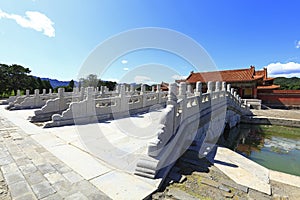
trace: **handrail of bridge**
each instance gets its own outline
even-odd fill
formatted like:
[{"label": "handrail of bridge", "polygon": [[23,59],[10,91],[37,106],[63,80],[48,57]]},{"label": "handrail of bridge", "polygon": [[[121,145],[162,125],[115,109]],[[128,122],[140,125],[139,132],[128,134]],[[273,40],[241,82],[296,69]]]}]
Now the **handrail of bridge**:
[{"label": "handrail of bridge", "polygon": [[[240,115],[249,114],[249,109],[247,105],[243,105],[241,99],[234,89],[228,83],[227,87],[225,82],[208,82],[208,88],[207,93],[202,93],[202,83],[197,81],[195,90],[193,95],[187,93],[187,83],[181,82],[178,91],[176,83],[170,84],[167,105],[161,116],[160,122],[155,134],[157,137],[152,140],[148,146],[148,155],[137,163],[135,174],[151,178],[155,178],[160,170],[165,168],[175,162],[178,157],[187,149],[198,134],[206,135],[204,141],[210,145],[206,147],[202,151],[207,154],[206,149],[212,149],[217,140],[224,129],[226,122],[231,126],[236,125],[240,119]],[[232,123],[229,122],[231,119]]]}]

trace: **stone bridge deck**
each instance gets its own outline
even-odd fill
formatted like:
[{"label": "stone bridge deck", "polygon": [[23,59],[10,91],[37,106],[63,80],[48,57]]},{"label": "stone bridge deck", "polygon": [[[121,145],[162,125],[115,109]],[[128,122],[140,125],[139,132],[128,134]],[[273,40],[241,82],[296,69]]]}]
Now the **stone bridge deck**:
[{"label": "stone bridge deck", "polygon": [[[17,180],[12,184],[8,183],[13,197],[21,197],[21,194],[14,192],[16,189],[14,184],[18,183],[26,185],[26,195],[32,199],[40,199],[47,196],[56,199],[71,197],[76,197],[92,199],[92,196],[86,196],[79,190],[73,194],[76,183],[68,182],[63,176],[70,176],[71,181],[78,182],[85,180],[85,184],[89,184],[96,187],[99,191],[97,197],[102,194],[101,198],[106,196],[113,199],[143,199],[157,189],[162,179],[149,179],[134,175],[133,174],[137,159],[142,155],[146,153],[147,144],[152,137],[145,130],[144,126],[150,125],[155,127],[156,121],[160,116],[160,111],[153,112],[144,114],[134,117],[94,124],[61,127],[57,128],[45,129],[28,122],[27,117],[33,114],[34,110],[6,111],[3,106],[0,106],[0,117],[15,124],[7,127],[1,127],[1,129],[21,129],[24,138],[30,143],[37,143],[45,149],[45,153],[40,155],[32,148],[25,149],[19,153],[29,154],[28,157],[31,161],[28,167],[39,169],[40,165],[45,164],[47,159],[54,160],[58,163],[62,164],[72,171],[71,175],[62,174],[56,171],[51,171],[55,163],[47,167],[50,171],[46,170],[43,180],[39,186],[36,182],[32,183],[26,178],[21,181]],[[138,136],[130,135],[125,134],[130,131],[130,127],[124,125],[132,123],[135,124],[135,128],[140,126],[142,135]],[[10,165],[22,169],[22,165],[18,165],[18,162],[1,162],[2,168],[11,168]],[[58,185],[67,182],[71,184],[68,192],[61,191]],[[9,180],[6,173],[4,173],[4,177]],[[41,160],[41,156],[45,156],[45,160]],[[93,150],[94,145],[98,145]],[[102,134],[99,134],[99,129]],[[98,151],[92,152],[96,149]]]},{"label": "stone bridge deck", "polygon": [[[93,88],[88,88],[86,100],[74,103],[61,115],[53,115],[51,124],[56,128],[44,128],[28,122],[28,117],[34,115],[34,110],[7,111],[0,105],[0,116],[9,120],[22,130],[25,137],[36,142],[47,150],[49,156],[53,155],[85,180],[113,199],[143,199],[155,191],[166,176],[169,170],[176,161],[189,147],[193,141],[203,144],[199,150],[200,155],[205,156],[209,154],[226,126],[233,127],[240,121],[240,116],[249,112],[248,108],[243,105],[241,99],[231,87],[224,82],[208,83],[208,93],[202,94],[202,85],[198,81],[194,94],[187,92],[187,86],[184,82],[180,84],[177,96],[177,84],[170,84],[167,105],[165,109],[158,109],[157,105],[167,100],[165,94],[158,93],[154,94],[141,94],[138,99],[124,95],[125,87],[121,87],[122,91],[120,97],[112,97],[113,105],[107,106],[103,99],[97,100],[93,99]],[[44,176],[49,181],[46,185],[52,187],[59,180],[59,176],[49,172]],[[42,160],[35,161],[37,153],[29,147],[25,150],[30,151],[28,157],[41,165]],[[126,106],[135,111],[142,114],[127,116],[124,113]],[[108,115],[117,115],[115,120],[107,120],[112,117],[104,117]],[[99,118],[92,111],[98,113],[102,122],[98,123]],[[64,198],[59,189],[56,192]],[[79,125],[75,122],[83,123],[86,125]],[[151,110],[146,113],[140,113],[146,110]],[[33,191],[36,186],[30,185]],[[5,172],[4,177],[9,180]],[[43,189],[45,185],[37,187]],[[51,192],[56,194],[52,188]]]},{"label": "stone bridge deck", "polygon": [[[23,198],[30,199],[72,199],[76,198],[83,199],[143,199],[149,195],[157,189],[163,179],[149,179],[134,175],[134,171],[137,160],[147,153],[147,144],[155,136],[145,130],[150,130],[157,126],[158,120],[161,114],[160,110],[135,116],[102,123],[83,125],[58,127],[58,128],[45,129],[28,122],[27,117],[33,114],[34,110],[7,111],[0,105],[0,126],[1,146],[0,165],[13,199]],[[270,194],[269,179],[276,176],[268,170],[230,151],[220,148],[217,152],[212,162],[216,161],[215,165],[231,178],[238,183],[265,193]],[[135,136],[127,133],[132,133],[130,124],[140,129]],[[300,185],[298,180],[294,185]]]}]

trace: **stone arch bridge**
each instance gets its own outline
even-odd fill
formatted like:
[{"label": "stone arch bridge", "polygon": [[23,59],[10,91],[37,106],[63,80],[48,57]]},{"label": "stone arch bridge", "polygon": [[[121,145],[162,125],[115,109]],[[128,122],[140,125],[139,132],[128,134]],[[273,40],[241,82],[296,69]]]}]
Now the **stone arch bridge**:
[{"label": "stone arch bridge", "polygon": [[[75,165],[73,169],[79,173],[86,174],[85,170],[90,167],[82,163],[78,166],[67,154],[67,150],[75,147],[87,154],[106,166],[104,171],[94,175],[81,175],[91,181],[101,190],[109,190],[109,188],[103,188],[104,177],[114,173],[125,177],[129,175],[135,179],[145,182],[150,193],[158,188],[177,159],[189,148],[192,143],[197,143],[200,157],[207,156],[214,148],[217,141],[226,127],[232,128],[240,122],[241,116],[250,114],[249,106],[244,104],[233,88],[224,82],[208,82],[207,93],[202,93],[202,82],[197,82],[195,90],[185,83],[170,83],[168,92],[161,91],[157,85],[158,90],[146,91],[142,84],[140,91],[136,91],[134,86],[119,85],[115,91],[109,91],[104,87],[98,89],[90,88],[78,90],[68,93],[61,88],[57,94],[43,92],[41,95],[37,90],[33,96],[27,92],[24,96],[19,95],[8,100],[8,109],[15,110],[19,109],[38,108],[30,118],[30,122],[38,122],[44,124],[44,128],[38,127],[32,124],[30,131],[36,133],[32,137],[52,153],[71,167]],[[80,137],[76,136],[73,124],[75,124]],[[119,197],[116,192],[113,197]],[[153,187],[148,185],[153,182]],[[17,124],[21,120],[15,120]],[[54,138],[53,142],[48,138]],[[56,144],[59,139],[59,145]]]}]

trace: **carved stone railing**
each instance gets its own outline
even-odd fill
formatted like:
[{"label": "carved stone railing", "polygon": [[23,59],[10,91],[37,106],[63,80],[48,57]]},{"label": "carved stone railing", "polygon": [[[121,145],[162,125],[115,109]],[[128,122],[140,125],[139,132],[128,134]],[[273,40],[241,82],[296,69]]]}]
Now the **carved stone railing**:
[{"label": "carved stone railing", "polygon": [[181,83],[177,92],[177,85],[173,83],[170,86],[168,96],[167,106],[162,112],[161,119],[156,131],[157,136],[149,143],[147,156],[142,158],[137,164],[135,174],[146,177],[155,178],[158,174],[162,177],[180,156],[184,153],[194,140],[201,137],[204,144],[199,151],[199,154],[207,155],[217,141],[227,123],[231,126],[235,125],[239,122],[240,116],[249,112],[249,108],[243,105],[240,98],[232,88],[225,83],[215,82],[208,82],[208,88],[207,93],[202,93],[202,84],[197,81],[195,90],[193,94],[188,94],[186,83]]},{"label": "carved stone railing", "polygon": [[39,93],[39,89],[36,89],[33,95],[29,95],[29,90],[26,90],[26,95],[20,96],[17,97],[14,101],[10,102],[6,109],[10,110],[29,109],[36,108],[40,108],[45,104],[47,100],[55,98],[58,95],[54,93],[53,94],[50,88],[48,95],[47,93],[46,95],[46,89],[43,89],[43,93],[41,94]]},{"label": "carved stone railing", "polygon": [[[17,94],[15,96],[11,96],[7,99],[1,102],[0,105],[6,105],[10,103],[15,101],[17,98],[21,96],[21,94],[20,90],[17,90]],[[29,94],[29,89],[28,91],[28,96]]]},{"label": "carved stone railing", "polygon": [[53,114],[60,114],[69,107],[70,102],[75,102],[82,101],[84,98],[84,89],[82,88],[80,93],[78,89],[74,89],[72,93],[70,92],[65,92],[64,88],[58,88],[57,98],[53,99],[49,99],[46,103],[42,108],[35,111],[35,115],[30,118],[31,123],[32,122],[41,122],[50,121],[52,117]]},{"label": "carved stone railing", "polygon": [[159,104],[160,105],[165,106],[167,99],[167,92],[161,92],[161,91],[146,93],[145,86],[142,86],[141,91],[137,94],[130,95],[130,93],[126,91],[125,86],[121,85],[117,90],[118,96],[114,96],[107,98],[95,98],[94,90],[95,89],[91,87],[87,88],[87,96],[85,100],[77,102],[71,102],[68,108],[60,114],[54,114],[51,121],[45,124],[45,127],[63,126],[64,125],[79,124],[94,123],[103,120],[125,117],[135,113],[147,111],[152,107]]}]

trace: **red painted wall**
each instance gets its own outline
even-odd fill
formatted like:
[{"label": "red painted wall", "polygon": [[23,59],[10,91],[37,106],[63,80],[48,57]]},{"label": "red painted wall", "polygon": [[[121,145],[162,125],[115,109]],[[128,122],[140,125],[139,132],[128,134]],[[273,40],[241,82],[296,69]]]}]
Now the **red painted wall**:
[{"label": "red painted wall", "polygon": [[258,94],[258,99],[261,99],[263,104],[267,105],[282,106],[295,106],[299,107],[300,105],[300,90],[271,90],[267,91],[260,91]]}]

